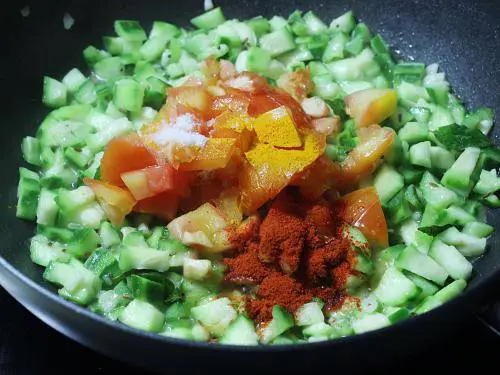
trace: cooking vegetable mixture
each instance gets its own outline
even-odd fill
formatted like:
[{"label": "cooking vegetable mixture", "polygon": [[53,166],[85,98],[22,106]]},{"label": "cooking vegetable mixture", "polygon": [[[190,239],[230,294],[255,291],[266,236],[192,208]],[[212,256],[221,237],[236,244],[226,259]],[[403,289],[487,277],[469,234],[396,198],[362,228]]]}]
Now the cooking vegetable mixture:
[{"label": "cooking vegetable mixture", "polygon": [[108,318],[139,329],[183,339],[242,345],[299,343],[331,339],[381,328],[437,307],[461,293],[473,272],[472,262],[484,253],[493,228],[485,222],[485,205],[498,207],[500,153],[487,137],[493,125],[491,109],[483,108],[467,113],[436,64],[395,61],[380,34],[374,35],[348,11],[327,25],[312,12],[295,11],[289,17],[255,18],[245,21],[227,20],[219,7],[190,20],[196,29],[186,30],[165,22],[154,22],[149,37],[137,21],[119,20],[114,25],[117,36],[103,37],[104,49],[89,46],[82,52],[90,71],[71,70],[60,80],[44,77],[43,103],[52,109],[34,136],[22,141],[22,153],[31,169],[20,168],[17,216],[38,223],[30,248],[31,260],[45,269],[43,278],[57,286],[59,295]]}]

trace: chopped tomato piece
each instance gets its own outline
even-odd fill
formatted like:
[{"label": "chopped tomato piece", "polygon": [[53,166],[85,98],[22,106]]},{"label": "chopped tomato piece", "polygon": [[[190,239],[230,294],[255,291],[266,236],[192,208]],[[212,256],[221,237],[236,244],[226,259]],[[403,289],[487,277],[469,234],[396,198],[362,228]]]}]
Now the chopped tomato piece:
[{"label": "chopped tomato piece", "polygon": [[220,211],[224,216],[227,222],[233,225],[239,225],[243,219],[243,215],[240,208],[239,201],[240,198],[237,189],[231,189],[223,192],[218,198],[213,201],[213,203]]},{"label": "chopped tomato piece", "polygon": [[341,164],[341,174],[338,178],[348,184],[352,184],[373,172],[380,160],[387,151],[391,145],[395,134],[393,130],[389,128],[383,128],[377,125],[372,125],[367,127],[358,129],[357,133],[359,140],[359,144],[350,152],[345,160]]},{"label": "chopped tomato piece", "polygon": [[301,106],[297,101],[284,91],[278,90],[269,91],[252,95],[250,105],[248,109],[248,114],[253,117],[255,117],[276,108],[284,105],[290,110],[294,120],[294,122],[298,128],[310,128],[310,117],[306,115]]},{"label": "chopped tomato piece", "polygon": [[298,70],[294,72],[289,72],[284,74],[278,79],[277,83],[278,87],[284,90],[294,98],[300,101],[313,91],[314,85],[311,80],[309,70],[305,69],[306,70]]},{"label": "chopped tomato piece", "polygon": [[230,248],[229,235],[226,230],[229,224],[220,211],[213,204],[206,203],[194,210],[178,217],[171,221],[167,226],[174,237],[184,244],[190,246],[194,246],[211,253],[217,253]]},{"label": "chopped tomato piece", "polygon": [[189,191],[186,179],[182,172],[178,171],[167,165],[159,165],[137,170],[123,173],[121,176],[123,181],[134,197],[135,199],[139,200],[150,197],[165,191],[170,191],[182,195]]},{"label": "chopped tomato piece", "polygon": [[342,197],[341,200],[345,205],[345,214],[344,218],[346,222],[358,228],[365,236],[368,240],[374,242],[382,248],[388,247],[388,232],[387,225],[382,206],[375,188],[373,187],[366,188],[354,191]]},{"label": "chopped tomato piece", "polygon": [[175,194],[171,192],[163,192],[151,197],[139,200],[133,209],[133,211],[142,213],[146,213],[154,215],[167,221],[173,219],[176,215],[179,203],[179,197]]},{"label": "chopped tomato piece", "polygon": [[218,198],[222,192],[229,186],[224,184],[228,181],[224,180],[217,179],[217,172],[225,170],[225,169],[208,172],[195,172],[193,176],[197,177],[190,183],[190,192],[189,196],[181,200],[179,208],[181,211],[186,212],[195,209],[204,203]]},{"label": "chopped tomato piece", "polygon": [[[218,97],[222,96],[226,94],[226,90],[220,86],[219,86],[215,84],[207,86],[207,91],[214,97]],[[207,116],[208,119],[211,116]]]},{"label": "chopped tomato piece", "polygon": [[248,110],[250,104],[250,100],[248,96],[244,93],[238,90],[231,90],[230,92],[224,95],[216,97],[212,102],[209,109],[207,117],[213,118],[227,111],[230,111],[236,114],[241,115],[246,114]]},{"label": "chopped tomato piece", "polygon": [[293,184],[299,187],[300,192],[303,197],[309,200],[314,200],[318,199],[328,190],[336,186],[336,178],[339,174],[340,170],[339,166],[330,159],[324,155],[322,155],[311,165],[294,179]]},{"label": "chopped tomato piece", "polygon": [[201,71],[205,76],[206,77],[211,80],[216,80],[219,78],[220,72],[221,67],[219,61],[212,57],[209,57],[200,63],[200,69]]},{"label": "chopped tomato piece", "polygon": [[240,185],[242,197],[241,202],[243,213],[250,214],[254,212],[267,201],[275,197],[292,179],[296,174],[302,172],[305,168],[311,164],[324,152],[325,144],[325,137],[315,133],[306,133],[304,137],[304,145],[303,149],[277,149],[270,145],[257,142],[256,146],[245,154],[248,162],[244,164],[240,178]]},{"label": "chopped tomato piece", "polygon": [[246,152],[249,148],[253,141],[254,136],[254,132],[248,129],[253,128],[253,122],[251,118],[244,114],[240,115],[236,115],[229,111],[227,111],[215,118],[215,122],[209,136],[213,138],[232,138],[236,139],[235,146],[239,152]]},{"label": "chopped tomato piece", "polygon": [[235,152],[231,159],[225,168],[215,170],[213,175],[218,181],[223,182],[227,186],[238,186],[239,177],[245,158],[243,153]]},{"label": "chopped tomato piece", "polygon": [[241,191],[241,208],[244,213],[248,215],[253,213],[268,201],[278,195],[281,190],[286,186],[289,180],[284,174],[273,174],[271,171],[264,168],[258,169],[249,163],[245,163],[242,170],[239,183]]},{"label": "chopped tomato piece", "polygon": [[204,87],[196,87],[182,86],[180,87],[172,88],[168,90],[168,94],[169,100],[176,101],[176,102],[194,110],[202,113],[208,110],[211,102],[211,97]]},{"label": "chopped tomato piece", "polygon": [[214,139],[220,138],[222,139],[226,138],[227,139],[235,139],[235,151],[238,151],[238,155],[241,152],[246,152],[250,147],[253,141],[254,137],[253,132],[246,130],[239,132],[229,129],[217,129],[210,135]]},{"label": "chopped tomato piece", "polygon": [[224,168],[229,162],[234,153],[236,140],[233,138],[209,138],[204,147],[200,150],[192,161],[180,165],[180,169],[186,171],[204,170],[206,171]]},{"label": "chopped tomato piece", "polygon": [[183,114],[189,113],[205,121],[205,114],[209,109],[212,99],[210,93],[201,84],[196,86],[182,86],[174,88],[170,88],[168,91],[168,98],[167,102],[160,110],[157,117],[165,120],[169,122]]},{"label": "chopped tomato piece", "polygon": [[248,108],[248,114],[253,117],[256,117],[264,113],[274,109],[280,106],[280,103],[273,99],[270,93],[266,92],[261,93],[253,95],[252,94],[250,104]]},{"label": "chopped tomato piece", "polygon": [[143,144],[139,136],[135,132],[128,135],[112,139],[106,147],[100,168],[102,180],[111,184],[119,186],[125,186],[121,178],[121,174],[130,171],[144,168],[156,164],[156,160],[152,154]]},{"label": "chopped tomato piece", "polygon": [[[143,199],[154,195],[169,188],[170,181],[167,181],[165,174],[161,166],[154,166],[138,170],[122,173],[121,178],[136,200]],[[157,189],[160,191],[155,191]],[[150,183],[151,181],[155,182]]]},{"label": "chopped tomato piece", "polygon": [[254,135],[252,131],[245,130],[240,133],[236,131],[229,129],[216,129],[212,134],[212,139],[218,139],[216,138],[227,139],[234,139],[235,143],[234,142],[235,148],[234,153],[239,155],[244,152],[248,151],[254,139]]},{"label": "chopped tomato piece", "polygon": [[224,112],[218,116],[212,121],[214,121],[212,133],[216,130],[228,129],[233,130],[240,133],[245,130],[253,128],[253,123],[252,119],[245,114],[236,114],[228,110]]},{"label": "chopped tomato piece", "polygon": [[97,200],[103,209],[106,215],[111,222],[116,225],[121,225],[126,215],[130,213],[136,202],[133,196],[126,190],[117,186],[105,182],[87,178],[84,178],[83,182],[92,189]]},{"label": "chopped tomato piece", "polygon": [[362,127],[374,124],[378,124],[390,116],[396,111],[397,103],[397,94],[395,89],[368,89],[366,90],[358,91],[344,98],[348,113],[355,119],[356,125],[358,127]]},{"label": "chopped tomato piece", "polygon": [[302,147],[302,142],[298,133],[291,114],[286,106],[281,106],[258,116],[254,121],[253,127],[260,142],[269,143],[269,144],[278,147],[291,148]]}]

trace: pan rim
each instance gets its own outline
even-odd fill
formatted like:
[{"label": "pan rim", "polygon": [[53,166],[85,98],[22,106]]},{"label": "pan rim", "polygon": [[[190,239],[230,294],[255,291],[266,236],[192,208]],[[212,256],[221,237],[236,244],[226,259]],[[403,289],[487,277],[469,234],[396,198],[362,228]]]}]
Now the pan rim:
[{"label": "pan rim", "polygon": [[[258,353],[267,352],[306,351],[318,348],[331,347],[339,345],[346,345],[363,340],[374,339],[378,336],[387,336],[411,324],[424,324],[440,315],[446,310],[452,310],[455,306],[464,305],[473,300],[474,295],[478,296],[482,290],[486,289],[488,285],[500,280],[500,268],[492,275],[469,288],[455,298],[424,314],[415,316],[400,322],[376,330],[350,336],[337,338],[318,342],[311,342],[300,344],[270,345],[231,345],[215,343],[199,342],[164,336],[160,334],[143,331],[109,319],[72,302],[66,300],[33,280],[15,267],[0,254],[0,271],[9,273],[21,283],[23,287],[28,287],[48,300],[61,306],[68,311],[107,326],[111,329],[120,331],[149,340],[189,348],[206,349],[216,351],[232,351]],[[68,337],[67,334],[58,329],[54,329]],[[19,303],[17,296],[10,293]]]}]

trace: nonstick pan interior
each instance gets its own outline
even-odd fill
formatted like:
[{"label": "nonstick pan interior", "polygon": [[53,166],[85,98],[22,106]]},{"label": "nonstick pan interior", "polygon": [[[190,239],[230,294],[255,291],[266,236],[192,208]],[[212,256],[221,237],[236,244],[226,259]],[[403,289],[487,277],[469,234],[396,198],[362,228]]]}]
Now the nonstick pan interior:
[{"label": "nonstick pan interior", "polygon": [[[164,1],[116,1],[92,1],[68,1],[34,2],[30,4],[30,15],[24,19],[18,11],[26,5],[26,1],[9,3],[0,27],[4,38],[0,76],[2,91],[2,135],[0,142],[2,180],[4,187],[1,194],[0,231],[2,240],[0,256],[21,273],[44,288],[55,290],[41,279],[41,269],[30,261],[26,240],[33,234],[34,224],[15,219],[16,190],[18,178],[17,168],[22,164],[20,143],[23,136],[34,134],[39,123],[48,112],[41,103],[42,76],[62,77],[71,67],[85,68],[81,53],[88,44],[101,45],[101,36],[112,34],[114,19],[139,19],[147,29],[154,20],[162,20],[187,26],[190,18],[203,11],[203,0]],[[491,106],[497,113],[500,106],[500,71],[497,65],[499,59],[500,9],[495,1],[448,1],[440,0],[431,2],[390,0],[376,1],[249,1],[213,1],[222,7],[227,17],[249,18],[258,15],[271,16],[277,14],[286,16],[296,9],[315,10],[326,22],[350,8],[369,26],[373,33],[379,32],[401,58],[429,63],[438,62],[458,96],[472,109],[481,106]],[[475,266],[476,274],[466,293],[477,297],[487,292],[486,284],[500,277],[500,236],[495,236],[490,242],[490,250]],[[62,18],[66,11],[76,20],[74,26],[67,32],[63,27]],[[500,227],[498,215],[490,212],[489,221],[498,231]]]}]

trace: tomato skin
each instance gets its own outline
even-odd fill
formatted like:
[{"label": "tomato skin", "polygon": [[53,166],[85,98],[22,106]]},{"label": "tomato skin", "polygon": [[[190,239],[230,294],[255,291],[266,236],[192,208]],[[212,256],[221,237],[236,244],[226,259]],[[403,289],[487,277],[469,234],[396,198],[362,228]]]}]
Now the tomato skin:
[{"label": "tomato skin", "polygon": [[376,168],[381,159],[390,147],[394,138],[395,134],[393,130],[389,128],[383,128],[377,125],[372,125],[367,127],[358,129],[359,144],[351,151],[343,162],[336,164],[339,166],[338,173],[335,177],[335,185],[345,192],[352,186],[356,184],[359,180],[371,174]]},{"label": "tomato skin", "polygon": [[364,127],[373,124],[378,124],[390,116],[396,111],[397,105],[397,92],[393,89],[369,89],[358,91],[344,98],[347,110],[351,117],[355,119],[356,125],[358,127]]},{"label": "tomato skin", "polygon": [[135,132],[128,135],[112,139],[108,144],[106,148],[102,159],[100,168],[101,172],[101,180],[117,186],[126,186],[121,178],[121,174],[127,172],[155,165],[156,161],[153,155],[143,144],[139,136]]},{"label": "tomato skin", "polygon": [[360,189],[347,194],[342,197],[341,201],[345,206],[344,220],[348,223],[359,229],[369,241],[376,243],[380,248],[384,248],[388,247],[388,232],[387,225],[381,203],[374,187],[367,187],[369,188]]},{"label": "tomato skin", "polygon": [[91,188],[109,220],[116,225],[121,225],[126,215],[130,213],[136,203],[134,198],[128,190],[119,187],[105,182],[87,178],[83,179],[84,184]]}]

